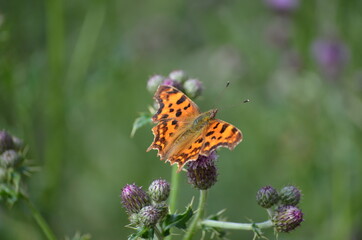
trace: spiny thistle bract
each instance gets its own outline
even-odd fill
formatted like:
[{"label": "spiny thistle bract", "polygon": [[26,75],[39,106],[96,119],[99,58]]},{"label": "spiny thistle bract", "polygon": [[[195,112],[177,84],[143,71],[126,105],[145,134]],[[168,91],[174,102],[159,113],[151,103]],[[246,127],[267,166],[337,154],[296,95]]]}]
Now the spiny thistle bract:
[{"label": "spiny thistle bract", "polygon": [[166,201],[169,196],[170,192],[170,185],[167,181],[162,179],[158,179],[158,180],[153,181],[149,187],[148,192],[149,195],[154,202],[159,203],[163,201]]},{"label": "spiny thistle bract", "polygon": [[295,206],[300,202],[301,196],[301,192],[297,187],[290,185],[289,186],[285,186],[280,192],[280,200],[283,205],[288,205]]},{"label": "spiny thistle bract", "polygon": [[277,192],[273,187],[269,186],[265,186],[258,191],[256,197],[257,202],[261,207],[265,208],[269,208],[276,204],[278,202],[279,198],[279,196]]}]

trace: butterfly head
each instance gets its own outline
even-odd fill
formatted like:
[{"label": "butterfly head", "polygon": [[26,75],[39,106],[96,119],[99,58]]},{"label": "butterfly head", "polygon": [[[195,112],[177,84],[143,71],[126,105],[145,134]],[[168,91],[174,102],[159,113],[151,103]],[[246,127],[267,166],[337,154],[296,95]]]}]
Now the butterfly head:
[{"label": "butterfly head", "polygon": [[214,119],[216,115],[216,114],[218,111],[218,109],[213,109],[208,111],[210,119]]}]

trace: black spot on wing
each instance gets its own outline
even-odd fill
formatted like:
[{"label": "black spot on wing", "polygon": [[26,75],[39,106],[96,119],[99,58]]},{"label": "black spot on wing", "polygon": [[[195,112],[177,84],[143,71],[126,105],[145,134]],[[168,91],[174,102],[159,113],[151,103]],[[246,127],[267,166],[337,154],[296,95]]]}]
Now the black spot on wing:
[{"label": "black spot on wing", "polygon": [[172,94],[180,92],[176,89],[174,89],[170,91],[167,91],[167,93]]},{"label": "black spot on wing", "polygon": [[182,103],[186,100],[186,96],[184,95],[182,95],[178,100],[176,103],[177,105],[178,103],[178,105]]},{"label": "black spot on wing", "polygon": [[230,124],[225,123],[224,125],[223,123],[222,130],[221,128],[220,133],[223,133],[229,125]]},{"label": "black spot on wing", "polygon": [[237,131],[237,130],[234,126],[231,131],[235,134]]},{"label": "black spot on wing", "polygon": [[168,118],[170,116],[167,114],[163,114],[161,118]]},{"label": "black spot on wing", "polygon": [[173,120],[171,123],[172,125],[176,125],[177,124],[177,120]]},{"label": "black spot on wing", "polygon": [[178,117],[182,115],[181,109],[178,109],[176,113],[176,117]]},{"label": "black spot on wing", "polygon": [[184,110],[186,110],[191,106],[190,102],[188,105],[184,107]]},{"label": "black spot on wing", "polygon": [[174,109],[172,108],[170,108],[169,112],[174,112]]},{"label": "black spot on wing", "polygon": [[210,131],[205,135],[208,136],[209,136],[213,134],[214,132],[215,131]]},{"label": "black spot on wing", "polygon": [[168,106],[168,107],[172,107],[173,104],[171,102]]},{"label": "black spot on wing", "polygon": [[220,123],[219,122],[212,128],[215,129],[219,126]]}]

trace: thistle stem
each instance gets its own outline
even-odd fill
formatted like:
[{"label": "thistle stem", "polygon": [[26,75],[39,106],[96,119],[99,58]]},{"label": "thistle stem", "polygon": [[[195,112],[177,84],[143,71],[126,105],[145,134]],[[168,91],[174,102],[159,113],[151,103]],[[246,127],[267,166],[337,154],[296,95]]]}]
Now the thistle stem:
[{"label": "thistle stem", "polygon": [[156,235],[158,240],[163,240],[164,239],[160,231],[157,226],[155,227],[154,228],[155,235]]},{"label": "thistle stem", "polygon": [[214,227],[226,229],[243,230],[255,230],[255,228],[261,229],[265,228],[269,228],[274,226],[273,222],[270,220],[258,223],[242,223],[228,222],[212,220],[203,220],[201,223],[201,225],[210,227]]},{"label": "thistle stem", "polygon": [[179,182],[180,174],[177,172],[178,168],[175,164],[172,168],[171,183],[170,201],[169,207],[172,214],[173,213],[174,213],[176,209],[177,200],[179,189]]},{"label": "thistle stem", "polygon": [[42,216],[39,211],[31,201],[26,195],[22,194],[21,197],[24,199],[32,213],[32,215],[34,219],[42,231],[44,235],[45,235],[47,240],[57,240],[57,237],[56,239],[55,235],[45,220]]},{"label": "thistle stem", "polygon": [[207,197],[207,190],[200,190],[200,196],[199,200],[198,209],[183,239],[184,240],[191,240],[194,235],[196,231],[199,226],[200,219],[203,217],[204,210]]}]

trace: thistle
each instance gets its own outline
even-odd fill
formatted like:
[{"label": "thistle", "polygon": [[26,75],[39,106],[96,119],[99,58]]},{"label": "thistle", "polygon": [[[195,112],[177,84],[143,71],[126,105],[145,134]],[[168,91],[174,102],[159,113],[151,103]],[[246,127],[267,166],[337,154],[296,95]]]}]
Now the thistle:
[{"label": "thistle", "polygon": [[289,232],[293,230],[300,225],[303,220],[303,215],[302,211],[298,208],[294,206],[283,206],[279,208],[278,208],[272,220],[274,224],[276,231],[281,232]]},{"label": "thistle", "polygon": [[277,192],[273,187],[269,186],[265,186],[258,191],[256,197],[257,202],[261,207],[265,208],[269,208],[276,204],[278,202],[279,198],[279,196]]},{"label": "thistle", "polygon": [[163,201],[166,201],[169,196],[170,192],[170,185],[167,181],[162,179],[158,179],[158,180],[153,181],[149,187],[148,192],[149,195],[154,202],[159,203]]},{"label": "thistle", "polygon": [[151,204],[150,198],[149,197],[145,191],[140,187],[134,184],[127,184],[122,190],[121,196],[122,200],[122,203],[127,212],[131,215],[133,213],[138,213],[142,208]]},{"label": "thistle", "polygon": [[215,165],[215,161],[218,157],[214,150],[208,157],[200,155],[198,159],[196,161],[192,161],[188,163],[187,174],[188,178],[188,182],[193,185],[196,189],[204,190],[208,189],[216,183],[217,179],[217,169]]},{"label": "thistle", "polygon": [[280,191],[280,200],[283,205],[288,205],[295,206],[300,202],[301,196],[301,191],[297,188],[294,186],[290,185],[285,187]]}]

